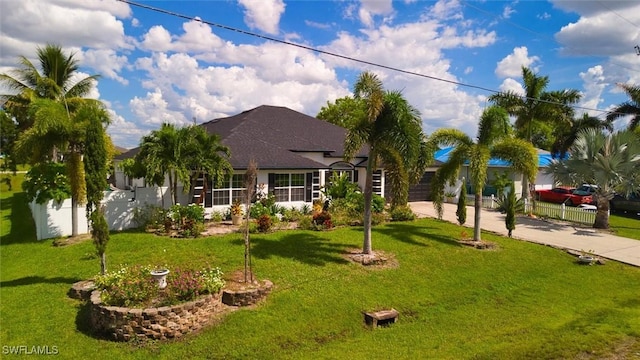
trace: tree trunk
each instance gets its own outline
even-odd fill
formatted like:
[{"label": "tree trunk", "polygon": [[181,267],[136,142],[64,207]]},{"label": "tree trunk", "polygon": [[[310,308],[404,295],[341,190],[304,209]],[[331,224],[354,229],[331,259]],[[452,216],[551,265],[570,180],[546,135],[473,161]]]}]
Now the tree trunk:
[{"label": "tree trunk", "polygon": [[104,252],[100,254],[101,262],[101,274],[104,275],[105,275],[107,270],[106,261],[106,253]]},{"label": "tree trunk", "polygon": [[474,216],[474,241],[481,241],[481,232],[480,223],[482,203],[482,191],[476,191],[474,202],[474,209],[475,207]]},{"label": "tree trunk", "polygon": [[78,202],[76,197],[72,195],[71,200],[71,214],[72,220],[71,218],[72,226],[72,232],[71,236],[74,237],[78,235]]},{"label": "tree trunk", "polygon": [[609,203],[609,199],[605,196],[601,196],[596,194],[597,200],[597,211],[594,223],[592,228],[603,229],[609,229],[609,210],[610,208]]},{"label": "tree trunk", "polygon": [[368,162],[366,173],[365,187],[364,192],[364,229],[363,254],[371,254],[372,250],[371,237],[371,220],[372,213],[371,209],[372,207],[373,185],[373,174],[372,161],[371,157]]}]

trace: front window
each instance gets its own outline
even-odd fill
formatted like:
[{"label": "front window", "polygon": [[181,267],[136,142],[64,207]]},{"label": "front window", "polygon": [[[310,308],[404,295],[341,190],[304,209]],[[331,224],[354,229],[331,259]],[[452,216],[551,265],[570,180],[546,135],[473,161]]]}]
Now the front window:
[{"label": "front window", "polygon": [[231,176],[226,176],[224,180],[219,187],[213,187],[212,193],[213,205],[231,205],[232,202],[236,200],[244,201],[246,190],[244,187],[244,176],[241,174],[235,174]]},{"label": "front window", "polygon": [[305,174],[274,174],[274,193],[277,202],[304,201],[305,199]]}]

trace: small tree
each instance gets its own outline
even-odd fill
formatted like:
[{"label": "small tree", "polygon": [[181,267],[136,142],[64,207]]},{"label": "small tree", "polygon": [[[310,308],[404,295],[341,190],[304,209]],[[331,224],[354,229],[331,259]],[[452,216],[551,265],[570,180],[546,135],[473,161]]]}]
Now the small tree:
[{"label": "small tree", "polygon": [[513,182],[509,189],[502,194],[498,199],[497,202],[500,208],[504,210],[506,214],[505,221],[505,225],[508,232],[508,236],[511,237],[512,236],[512,232],[516,227],[516,214],[520,212],[524,212],[524,202],[522,198],[518,199],[516,197]]},{"label": "small tree", "polygon": [[84,163],[85,180],[87,192],[87,201],[86,206],[87,218],[91,222],[92,228],[91,232],[94,244],[101,261],[101,272],[104,276],[106,272],[106,256],[105,254],[107,243],[109,239],[109,228],[104,216],[104,211],[100,207],[100,203],[103,199],[104,191],[107,186],[108,160],[107,141],[107,136],[100,117],[96,116],[90,118],[86,130],[86,136],[85,155],[83,159]]},{"label": "small tree", "polygon": [[462,180],[462,184],[460,190],[459,197],[457,205],[457,209],[456,214],[458,221],[460,225],[464,225],[466,221],[467,212],[466,211],[466,199],[467,195],[466,184],[464,177]]},{"label": "small tree", "polygon": [[245,250],[244,255],[244,282],[254,282],[250,250],[249,221],[249,215],[251,212],[251,201],[254,195],[257,177],[257,163],[252,159],[250,161],[244,177],[245,195],[245,203],[246,209],[245,213],[247,217],[245,222],[244,237]]},{"label": "small tree", "polygon": [[92,212],[90,219],[92,224],[91,235],[98,254],[100,258],[101,264],[101,274],[104,275],[106,274],[106,247],[110,237],[108,225],[104,215],[104,211],[101,207]]}]

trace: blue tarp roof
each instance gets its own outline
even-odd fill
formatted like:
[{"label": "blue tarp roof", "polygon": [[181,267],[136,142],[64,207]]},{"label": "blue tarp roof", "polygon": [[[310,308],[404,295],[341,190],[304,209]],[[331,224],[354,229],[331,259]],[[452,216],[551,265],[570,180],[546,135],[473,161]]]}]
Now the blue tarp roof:
[{"label": "blue tarp roof", "polygon": [[[546,167],[551,163],[552,157],[550,152],[541,149],[537,149],[539,162],[538,163],[539,167]],[[454,147],[447,147],[436,151],[435,156],[435,161],[443,163],[448,161],[450,154]],[[510,167],[510,162],[495,158],[491,158],[489,161],[489,167]]]}]

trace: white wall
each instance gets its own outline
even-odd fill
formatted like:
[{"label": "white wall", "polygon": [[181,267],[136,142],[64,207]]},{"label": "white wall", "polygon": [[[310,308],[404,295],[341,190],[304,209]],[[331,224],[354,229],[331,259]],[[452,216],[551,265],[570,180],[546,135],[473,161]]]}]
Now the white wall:
[{"label": "white wall", "polygon": [[[167,187],[162,188],[137,188],[133,190],[121,190],[105,192],[105,197],[101,203],[105,208],[105,215],[110,230],[117,231],[135,227],[133,220],[134,208],[143,207],[147,204],[161,206],[163,195],[165,207],[170,207],[171,201]],[[71,212],[71,199],[66,199],[61,204],[52,200],[44,204],[38,204],[34,201],[29,204],[36,228],[37,240],[72,235]],[[78,234],[84,234],[89,233],[89,229],[85,205],[78,205]]]}]

